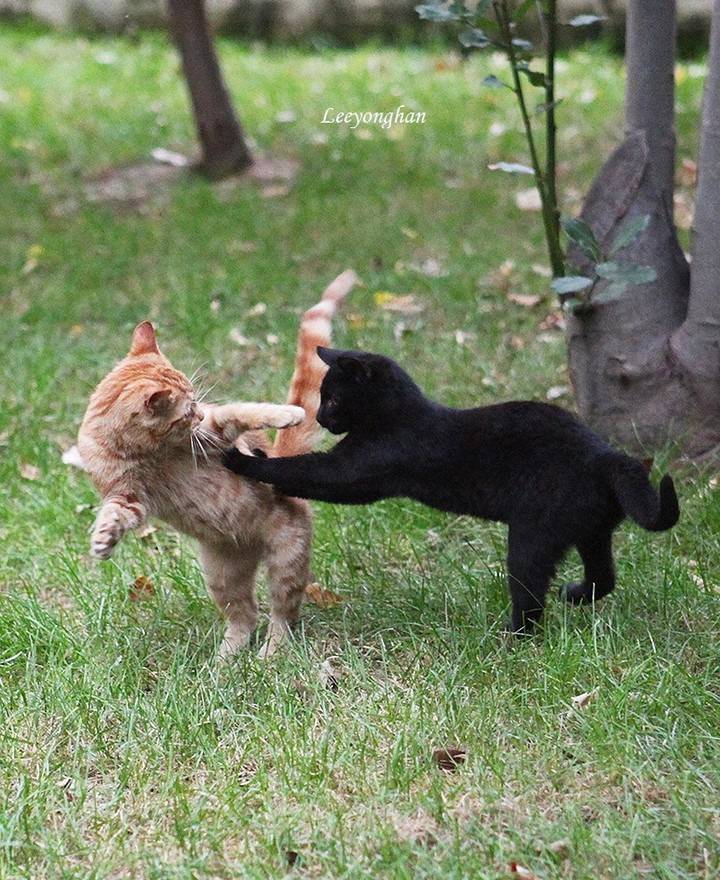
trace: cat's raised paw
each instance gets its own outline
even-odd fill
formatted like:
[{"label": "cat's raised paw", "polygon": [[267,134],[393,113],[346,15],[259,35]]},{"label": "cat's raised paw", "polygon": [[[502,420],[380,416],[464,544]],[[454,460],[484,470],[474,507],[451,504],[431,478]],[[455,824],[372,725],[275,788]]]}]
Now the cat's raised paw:
[{"label": "cat's raised paw", "polygon": [[302,407],[291,405],[283,405],[277,407],[277,413],[273,418],[271,426],[279,429],[292,427],[301,423],[305,417],[305,411]]},{"label": "cat's raised paw", "polygon": [[252,456],[243,455],[236,447],[230,447],[223,452],[222,457],[222,462],[223,466],[237,474],[243,474],[246,469],[246,461],[252,460]]},{"label": "cat's raised paw", "polygon": [[101,533],[93,536],[91,541],[90,556],[99,560],[106,560],[110,558],[112,554],[117,541],[111,534]]}]

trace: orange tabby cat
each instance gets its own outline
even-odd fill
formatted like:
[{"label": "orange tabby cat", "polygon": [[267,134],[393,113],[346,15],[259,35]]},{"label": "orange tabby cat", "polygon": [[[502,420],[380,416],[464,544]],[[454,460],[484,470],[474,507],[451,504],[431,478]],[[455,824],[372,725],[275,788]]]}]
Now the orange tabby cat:
[{"label": "orange tabby cat", "polygon": [[[158,517],[199,541],[200,555],[211,595],[228,619],[220,655],[225,658],[247,644],[256,624],[255,576],[260,562],[267,564],[271,610],[270,622],[261,657],[275,652],[296,620],[308,577],[312,528],[308,502],[277,495],[269,485],[239,479],[221,465],[220,454],[229,443],[246,452],[293,455],[311,450],[317,435],[316,415],[321,380],[327,368],[316,355],[316,347],[329,344],[332,316],[357,279],[352,271],[346,271],[330,284],[319,303],[304,314],[300,328],[297,358],[287,405],[235,403],[220,406],[197,402],[191,382],[160,353],[152,325],[145,321],[135,329],[129,354],[104,378],[93,393],[79,433],[78,449],[84,465],[103,500],[92,534],[91,554],[106,560],[125,533],[142,525],[150,515]],[[252,433],[268,427],[281,429],[271,450],[263,433]]]}]

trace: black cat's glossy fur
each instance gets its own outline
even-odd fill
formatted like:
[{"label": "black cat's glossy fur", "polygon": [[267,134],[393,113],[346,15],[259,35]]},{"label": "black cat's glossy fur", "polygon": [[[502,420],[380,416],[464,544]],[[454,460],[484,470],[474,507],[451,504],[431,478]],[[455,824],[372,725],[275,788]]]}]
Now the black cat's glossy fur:
[{"label": "black cat's glossy fur", "polygon": [[333,433],[347,435],[329,452],[261,460],[229,449],[224,464],[236,473],[274,485],[286,495],[344,504],[363,504],[394,496],[408,497],[441,510],[505,522],[509,527],[507,564],[512,605],[512,629],[519,633],[529,631],[541,616],[547,591],[557,565],[570,547],[577,547],[584,565],[584,581],[567,586],[562,593],[572,603],[597,600],[611,591],[615,583],[611,543],[613,531],[626,515],[651,532],[669,529],[678,521],[679,507],[671,477],[664,476],[656,493],[641,462],[614,450],[570,414],[557,407],[536,402],[512,402],[465,410],[452,409],[427,399],[407,373],[388,357],[368,353],[322,349],[317,352],[330,368],[322,384],[318,422]]}]

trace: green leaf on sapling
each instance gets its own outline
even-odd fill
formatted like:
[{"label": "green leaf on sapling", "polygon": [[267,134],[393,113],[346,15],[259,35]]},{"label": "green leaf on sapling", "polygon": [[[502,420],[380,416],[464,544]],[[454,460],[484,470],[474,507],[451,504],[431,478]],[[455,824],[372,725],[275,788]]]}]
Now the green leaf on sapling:
[{"label": "green leaf on sapling", "polygon": [[582,250],[583,253],[591,259],[596,261],[601,259],[602,256],[600,247],[594,234],[589,225],[579,218],[563,218],[561,221],[562,226],[569,239]]}]

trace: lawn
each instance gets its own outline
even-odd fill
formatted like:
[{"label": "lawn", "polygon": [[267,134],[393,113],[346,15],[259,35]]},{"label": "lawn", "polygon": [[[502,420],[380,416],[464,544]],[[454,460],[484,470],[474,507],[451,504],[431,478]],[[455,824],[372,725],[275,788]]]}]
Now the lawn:
[{"label": "lawn", "polygon": [[[275,877],[504,878],[516,862],[540,878],[720,877],[720,556],[720,499],[708,473],[677,471],[684,517],[673,533],[652,536],[626,523],[617,536],[619,590],[596,609],[568,610],[551,596],[544,634],[515,645],[501,631],[507,607],[502,526],[442,515],[403,500],[356,509],[316,505],[315,575],[344,600],[331,608],[307,604],[293,649],[266,665],[249,652],[224,669],[214,664],[222,623],[206,593],[191,543],[165,527],[125,541],[110,563],[92,564],[86,555],[96,496],[83,474],[62,464],[94,384],[127,349],[133,324],[149,316],[174,363],[189,372],[200,366],[217,399],[282,399],[290,376],[298,315],[339,271],[352,266],[363,280],[335,328],[338,344],[387,352],[407,365],[430,395],[461,406],[552,394],[570,408],[562,334],[547,283],[538,214],[517,209],[516,196],[528,182],[486,170],[489,161],[526,159],[509,93],[480,87],[484,75],[501,72],[491,55],[462,64],[444,48],[301,52],[221,43],[222,58],[233,95],[258,150],[301,163],[293,186],[206,182],[191,175],[161,186],[133,205],[87,200],[87,180],[147,157],[156,146],[189,152],[194,136],[176,58],[160,34],[130,39],[90,39],[5,25],[0,31],[0,296],[2,304],[0,380],[0,878],[258,878]],[[619,61],[594,48],[560,60],[561,189],[570,212],[622,130],[623,72]],[[704,66],[697,62],[678,68],[679,156],[693,157]],[[324,110],[393,110],[398,104],[427,113],[426,123],[390,129],[321,125]],[[446,773],[432,763],[435,748],[466,748],[466,762]],[[421,314],[395,314],[379,294],[413,295]],[[154,586],[138,599],[131,587],[140,575]],[[336,670],[335,687],[321,675],[325,660]],[[571,556],[558,580],[578,572]]]}]

